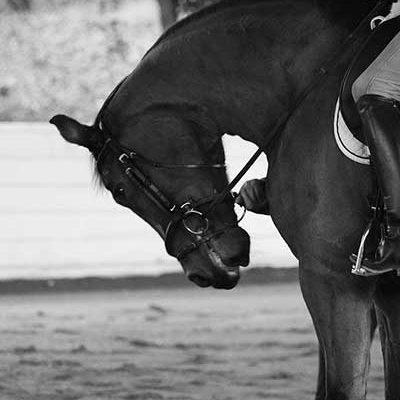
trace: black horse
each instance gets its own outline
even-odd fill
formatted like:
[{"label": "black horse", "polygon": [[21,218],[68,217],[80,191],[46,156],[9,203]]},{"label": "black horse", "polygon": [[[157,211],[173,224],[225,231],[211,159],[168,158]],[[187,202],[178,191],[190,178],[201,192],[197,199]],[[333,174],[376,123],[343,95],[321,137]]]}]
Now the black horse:
[{"label": "black horse", "polygon": [[[237,283],[238,266],[248,264],[248,236],[236,225],[232,201],[227,196],[216,204],[214,200],[228,182],[222,168],[223,154],[220,138],[225,133],[236,134],[260,146],[268,156],[268,189],[271,215],[280,232],[298,259],[302,292],[313,319],[320,346],[320,367],[316,399],[365,399],[366,393],[370,348],[377,317],[380,329],[385,368],[386,399],[400,399],[400,283],[393,275],[366,278],[352,275],[348,256],[356,250],[362,233],[370,217],[370,206],[376,196],[376,183],[370,166],[357,164],[344,157],[337,149],[332,132],[332,121],[341,79],[348,64],[361,44],[369,34],[369,26],[359,30],[350,42],[346,40],[375,5],[375,1],[299,0],[230,0],[207,8],[177,24],[167,31],[148,52],[137,67],[110,96],[93,126],[85,126],[66,116],[57,116],[52,120],[66,140],[87,147],[97,160],[99,173],[104,184],[113,194],[116,201],[137,213],[152,225],[167,242],[167,251],[179,258],[187,275],[199,285],[230,288]],[[300,102],[302,96],[322,66],[328,68],[330,74]],[[276,125],[296,105],[296,109],[278,136],[272,134]]]}]

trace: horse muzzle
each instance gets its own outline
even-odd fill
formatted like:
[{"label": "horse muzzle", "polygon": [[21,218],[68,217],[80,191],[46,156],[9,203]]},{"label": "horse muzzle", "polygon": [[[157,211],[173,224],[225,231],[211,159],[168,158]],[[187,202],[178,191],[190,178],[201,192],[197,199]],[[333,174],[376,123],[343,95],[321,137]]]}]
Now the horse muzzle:
[{"label": "horse muzzle", "polygon": [[249,262],[250,240],[248,234],[241,228],[236,226],[229,229],[222,234],[212,238],[197,249],[180,260],[187,278],[200,287],[207,287],[211,286],[218,289],[231,289],[236,286],[240,278],[240,266],[247,266]]}]

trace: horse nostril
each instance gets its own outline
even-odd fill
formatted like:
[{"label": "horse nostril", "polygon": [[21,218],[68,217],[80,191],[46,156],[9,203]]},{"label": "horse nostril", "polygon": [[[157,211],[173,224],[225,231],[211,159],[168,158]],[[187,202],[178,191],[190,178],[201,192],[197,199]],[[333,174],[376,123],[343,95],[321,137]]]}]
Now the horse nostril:
[{"label": "horse nostril", "polygon": [[248,255],[238,255],[240,256],[230,257],[225,259],[223,258],[222,260],[226,266],[227,265],[233,267],[241,266],[243,267],[248,265],[249,263],[249,259]]},{"label": "horse nostril", "polygon": [[187,275],[188,279],[197,285],[201,287],[207,287],[211,285],[211,283],[209,279],[200,275],[196,273],[191,273]]}]

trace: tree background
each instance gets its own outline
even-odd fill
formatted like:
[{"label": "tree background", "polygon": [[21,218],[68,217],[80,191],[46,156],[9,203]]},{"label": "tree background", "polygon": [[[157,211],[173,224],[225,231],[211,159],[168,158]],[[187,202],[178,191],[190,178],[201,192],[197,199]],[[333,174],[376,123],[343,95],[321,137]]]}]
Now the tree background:
[{"label": "tree background", "polygon": [[172,21],[161,14],[160,2],[174,8],[173,19],[182,17],[214,1],[212,0],[61,0],[0,0],[0,121],[40,121],[47,120],[55,113],[65,113],[87,122],[92,121],[107,95],[120,80],[134,68],[144,53]]}]

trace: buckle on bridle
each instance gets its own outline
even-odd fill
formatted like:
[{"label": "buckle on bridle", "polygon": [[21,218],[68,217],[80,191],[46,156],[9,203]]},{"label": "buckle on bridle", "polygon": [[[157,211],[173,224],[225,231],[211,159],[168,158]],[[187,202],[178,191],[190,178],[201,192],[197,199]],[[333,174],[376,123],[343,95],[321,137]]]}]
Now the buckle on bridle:
[{"label": "buckle on bridle", "polygon": [[[182,221],[183,225],[187,231],[194,235],[202,235],[206,233],[209,227],[209,221],[207,217],[205,217],[203,213],[197,210],[195,210],[190,202],[186,202],[180,207],[183,212]],[[200,227],[196,228],[189,225],[190,221],[194,216],[196,222],[200,222]]]},{"label": "buckle on bridle", "polygon": [[122,153],[118,158],[118,159],[121,163],[125,165],[126,164],[127,164],[130,158],[126,153]]}]

